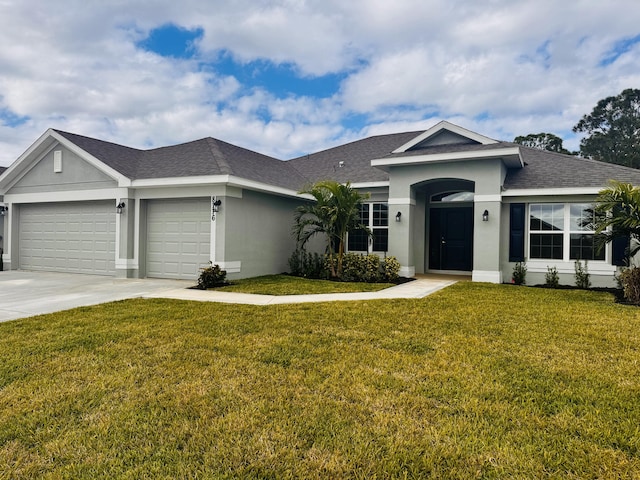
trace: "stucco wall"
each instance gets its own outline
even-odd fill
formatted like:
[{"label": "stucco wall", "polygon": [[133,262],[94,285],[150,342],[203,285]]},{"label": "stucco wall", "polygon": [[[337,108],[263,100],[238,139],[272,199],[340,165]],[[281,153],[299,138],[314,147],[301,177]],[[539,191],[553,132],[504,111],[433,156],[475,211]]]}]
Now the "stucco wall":
[{"label": "stucco wall", "polygon": [[295,248],[295,240],[291,233],[295,208],[302,201],[243,189],[241,198],[227,197],[223,199],[223,215],[218,216],[216,228],[216,259],[224,259],[225,263],[241,261],[241,273],[229,273],[228,278],[245,278],[260,275],[280,273],[288,271],[288,260]]}]

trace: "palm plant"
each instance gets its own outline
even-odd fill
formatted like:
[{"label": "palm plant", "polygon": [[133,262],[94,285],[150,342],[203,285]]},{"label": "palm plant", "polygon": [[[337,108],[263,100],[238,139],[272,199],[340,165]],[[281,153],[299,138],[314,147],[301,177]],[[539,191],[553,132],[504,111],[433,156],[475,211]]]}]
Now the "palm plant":
[{"label": "palm plant", "polygon": [[[299,192],[309,194],[314,198],[316,202],[300,205],[296,210],[293,230],[300,247],[304,246],[311,238],[318,234],[324,234],[327,238],[327,251],[332,277],[340,277],[342,273],[343,256],[345,252],[346,238],[348,232],[358,230],[368,231],[367,227],[361,224],[359,215],[362,202],[367,197],[359,193],[351,187],[349,183],[343,184],[333,181],[320,181]],[[337,255],[337,262],[334,262],[334,255]]]},{"label": "palm plant", "polygon": [[640,188],[627,183],[611,181],[609,187],[599,192],[594,209],[594,219],[593,228],[602,245],[609,243],[618,238],[632,239],[627,256],[631,259],[640,249]]}]

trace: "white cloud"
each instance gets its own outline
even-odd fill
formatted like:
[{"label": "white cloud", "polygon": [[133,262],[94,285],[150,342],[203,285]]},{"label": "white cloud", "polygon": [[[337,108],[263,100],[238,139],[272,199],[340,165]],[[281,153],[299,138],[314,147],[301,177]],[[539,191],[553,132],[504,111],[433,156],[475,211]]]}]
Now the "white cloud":
[{"label": "white cloud", "polygon": [[[558,2],[554,0],[351,0],[251,0],[223,1],[113,0],[93,1],[0,0],[0,165],[8,165],[50,126],[138,147],[166,145],[209,135],[272,155],[285,158],[327,147],[362,135],[427,128],[443,117],[489,136],[510,140],[516,135],[544,131],[565,135],[573,149],[579,142],[570,129],[600,99],[640,85],[640,45],[634,45],[624,52],[613,52],[621,40],[637,37],[640,6],[636,0]],[[339,90],[321,99],[310,95],[283,97],[213,69],[205,63],[223,52],[244,63],[259,60],[289,65],[304,79],[336,72],[346,76]],[[167,59],[135,47],[150,31],[167,23],[204,30],[195,58],[189,60]],[[2,112],[28,120],[2,123]],[[363,124],[345,123],[344,118],[363,118]],[[616,61],[602,65],[606,57]]]}]

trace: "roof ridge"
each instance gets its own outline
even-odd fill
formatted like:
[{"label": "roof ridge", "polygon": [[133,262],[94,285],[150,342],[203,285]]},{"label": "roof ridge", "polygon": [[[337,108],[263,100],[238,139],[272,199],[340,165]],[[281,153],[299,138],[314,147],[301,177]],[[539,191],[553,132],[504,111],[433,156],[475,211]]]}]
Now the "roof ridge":
[{"label": "roof ridge", "polygon": [[218,140],[212,137],[208,137],[204,139],[204,140],[208,146],[210,151],[212,155],[212,158],[216,163],[223,174],[233,175],[233,170],[227,161],[224,155],[220,149],[218,144]]}]

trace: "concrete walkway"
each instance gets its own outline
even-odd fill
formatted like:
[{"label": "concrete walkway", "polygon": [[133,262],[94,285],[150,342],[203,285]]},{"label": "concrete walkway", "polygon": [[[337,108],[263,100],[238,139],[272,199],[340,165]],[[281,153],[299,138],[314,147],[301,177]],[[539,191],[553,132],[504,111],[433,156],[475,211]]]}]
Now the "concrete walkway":
[{"label": "concrete walkway", "polygon": [[413,298],[422,298],[457,282],[450,278],[439,278],[431,277],[417,278],[416,280],[375,292],[339,293],[304,295],[289,295],[283,296],[263,295],[229,292],[210,290],[206,291],[193,289],[179,289],[148,294],[143,298],[165,298],[226,303],[258,305],[290,304],[301,303],[364,300]]},{"label": "concrete walkway", "polygon": [[376,292],[343,293],[310,295],[271,296],[215,291],[206,291],[191,289],[195,281],[151,279],[119,279],[103,276],[46,272],[14,271],[0,272],[0,322],[75,308],[131,298],[163,298],[256,305],[383,299],[406,298],[421,298],[456,282],[457,278],[433,276],[420,277],[416,280]]}]

